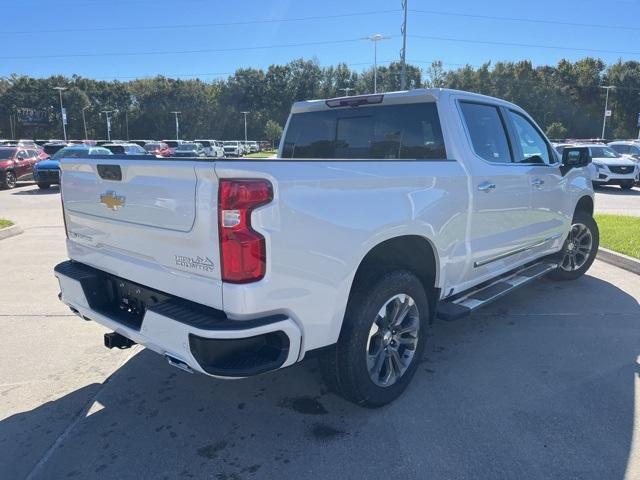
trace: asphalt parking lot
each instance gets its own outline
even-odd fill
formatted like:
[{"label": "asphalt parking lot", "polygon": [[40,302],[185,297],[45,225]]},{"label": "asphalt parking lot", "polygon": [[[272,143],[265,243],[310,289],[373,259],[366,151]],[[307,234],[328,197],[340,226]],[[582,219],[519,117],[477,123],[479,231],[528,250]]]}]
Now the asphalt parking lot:
[{"label": "asphalt parking lot", "polygon": [[[299,478],[463,478],[518,479],[561,478],[600,479],[640,479],[640,309],[640,283],[637,276],[597,261],[588,275],[573,283],[537,282],[463,321],[434,324],[426,355],[410,389],[398,402],[379,410],[362,410],[325,391],[314,361],[252,379],[223,382],[173,369],[159,356],[138,348],[113,352],[102,347],[103,327],[77,319],[57,300],[58,286],[51,269],[66,256],[58,190],[40,191],[31,184],[0,192],[0,217],[11,218],[24,228],[24,234],[0,241],[0,399],[0,469],[2,478],[203,478],[228,479]],[[603,191],[598,193],[598,210],[618,207],[640,212],[640,190],[623,196]]]}]

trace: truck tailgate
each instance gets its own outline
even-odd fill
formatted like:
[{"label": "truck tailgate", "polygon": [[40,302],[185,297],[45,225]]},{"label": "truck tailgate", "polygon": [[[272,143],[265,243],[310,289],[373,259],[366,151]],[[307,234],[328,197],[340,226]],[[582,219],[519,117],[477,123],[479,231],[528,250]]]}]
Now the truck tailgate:
[{"label": "truck tailgate", "polygon": [[139,159],[121,156],[70,158],[61,160],[62,182],[62,194],[69,238],[68,249],[70,258],[129,280],[175,295],[222,309],[222,305],[217,218],[217,181],[213,163],[207,161]]}]

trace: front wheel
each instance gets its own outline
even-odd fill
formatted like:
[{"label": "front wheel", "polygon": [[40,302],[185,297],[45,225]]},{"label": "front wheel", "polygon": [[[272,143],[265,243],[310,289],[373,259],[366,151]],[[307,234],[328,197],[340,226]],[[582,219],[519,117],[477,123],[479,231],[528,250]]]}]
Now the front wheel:
[{"label": "front wheel", "polygon": [[576,212],[573,219],[570,231],[560,253],[561,258],[558,268],[549,275],[550,278],[561,281],[568,280],[573,280],[583,275],[591,266],[596,256],[599,246],[599,232],[597,224],[590,214],[583,212]]},{"label": "front wheel", "polygon": [[37,182],[37,186],[41,189],[49,189],[51,184],[42,182]]},{"label": "front wheel", "polygon": [[424,352],[429,315],[429,306],[427,296],[419,279],[409,271],[392,271],[371,282],[363,282],[355,287],[348,304],[341,333],[335,348],[325,354],[320,360],[323,376],[328,386],[338,394],[355,403],[370,408],[380,407],[399,397],[409,385]]},{"label": "front wheel", "polygon": [[634,186],[635,181],[633,180],[629,180],[631,181],[622,182],[620,185],[621,189],[625,190],[629,190],[633,188]]}]

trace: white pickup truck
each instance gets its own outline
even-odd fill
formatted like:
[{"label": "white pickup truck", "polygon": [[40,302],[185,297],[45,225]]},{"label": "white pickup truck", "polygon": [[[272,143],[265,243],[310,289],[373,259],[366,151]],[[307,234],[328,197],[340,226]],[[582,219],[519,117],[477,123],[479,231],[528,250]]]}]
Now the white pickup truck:
[{"label": "white pickup truck", "polygon": [[226,160],[112,156],[62,159],[62,194],[69,260],[55,267],[63,302],[83,319],[96,321],[114,331],[105,335],[106,346],[126,348],[137,342],[160,354],[177,368],[224,378],[244,377],[286,367],[318,354],[325,379],[336,392],[361,405],[375,408],[394,400],[408,386],[423,353],[430,323],[437,317],[448,320],[460,317],[543,275],[560,280],[576,279],[590,267],[599,245],[598,227],[593,219],[593,191],[586,167],[591,160],[587,148],[567,148],[560,159],[536,124],[520,107],[498,99],[452,90],[430,89],[295,103],[276,158]]}]

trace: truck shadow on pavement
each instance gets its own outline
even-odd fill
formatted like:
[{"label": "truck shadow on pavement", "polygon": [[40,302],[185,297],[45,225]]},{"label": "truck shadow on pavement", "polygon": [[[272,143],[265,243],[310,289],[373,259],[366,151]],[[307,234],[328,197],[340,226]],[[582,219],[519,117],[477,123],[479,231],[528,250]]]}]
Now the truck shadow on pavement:
[{"label": "truck shadow on pavement", "polygon": [[60,194],[60,189],[56,186],[52,186],[51,188],[45,189],[36,188],[26,189],[17,189],[10,194],[14,195],[25,195],[36,196],[43,195]]},{"label": "truck shadow on pavement", "polygon": [[390,474],[406,478],[623,478],[629,462],[638,467],[639,445],[632,446],[634,406],[640,403],[634,382],[640,350],[640,308],[636,299],[608,282],[588,276],[571,283],[538,282],[466,320],[434,324],[426,355],[408,392],[393,404],[378,410],[361,409],[326,391],[313,359],[282,371],[240,381],[220,381],[179,371],[167,365],[161,357],[143,349],[102,384],[92,384],[27,412],[16,414],[0,422],[0,465],[7,478],[22,478],[37,467],[35,478],[207,478],[222,479],[279,478],[388,478]]}]

